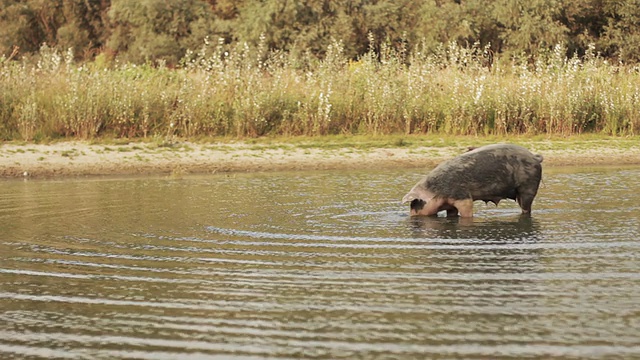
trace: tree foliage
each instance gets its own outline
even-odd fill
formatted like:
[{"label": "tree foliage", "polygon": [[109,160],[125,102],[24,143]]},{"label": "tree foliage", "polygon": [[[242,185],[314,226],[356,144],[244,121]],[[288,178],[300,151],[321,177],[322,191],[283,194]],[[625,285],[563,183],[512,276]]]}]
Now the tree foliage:
[{"label": "tree foliage", "polygon": [[86,58],[92,57],[102,46],[109,34],[106,30],[104,19],[107,10],[111,3],[107,0],[96,0],[92,1],[78,0],[0,0],[0,52],[5,55],[17,47],[24,54],[34,53],[45,43],[66,48],[75,48],[77,57]]},{"label": "tree foliage", "polygon": [[0,0],[0,55],[7,57],[19,48],[19,55],[26,56],[36,53],[43,43],[64,49],[72,48],[76,58],[89,60],[100,53],[112,54],[123,60],[137,63],[161,61],[175,65],[189,49],[194,50],[200,47],[206,37],[228,44],[263,44],[273,50],[308,52],[320,58],[333,41],[339,41],[350,58],[356,59],[371,50],[378,51],[385,46],[411,49],[419,44],[422,51],[433,51],[443,44],[454,42],[461,46],[488,45],[493,53],[535,58],[548,53],[561,43],[568,56],[586,54],[593,45],[597,52],[616,61],[634,63],[640,61],[640,2],[636,0],[425,0],[418,1],[404,0],[171,0]]},{"label": "tree foliage", "polygon": [[171,1],[157,0],[142,0],[138,1],[118,0],[112,0],[108,15],[111,32],[106,44],[109,49],[121,55],[123,59],[133,62],[140,62],[162,60],[172,64],[176,64],[187,49],[194,49],[200,46],[212,27],[213,18],[211,9],[206,3],[199,0],[175,0]]}]

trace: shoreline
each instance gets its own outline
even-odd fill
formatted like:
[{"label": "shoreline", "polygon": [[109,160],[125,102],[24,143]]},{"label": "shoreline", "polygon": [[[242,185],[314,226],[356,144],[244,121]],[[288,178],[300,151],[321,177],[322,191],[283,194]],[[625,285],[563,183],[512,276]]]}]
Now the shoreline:
[{"label": "shoreline", "polygon": [[[78,141],[70,141],[48,144],[0,144],[0,178],[50,178],[117,175],[172,175],[226,173],[233,172],[296,171],[342,169],[429,168],[466,151],[466,144],[475,145],[472,139],[464,139],[458,144],[432,146],[428,145],[392,146],[361,148],[346,144],[326,147],[292,144],[285,141],[273,143],[222,142],[196,143],[187,141],[168,144],[161,144],[146,142],[133,142],[121,144],[95,144]],[[519,141],[517,142],[544,157],[544,166],[591,166],[614,165],[640,165],[640,140],[615,139],[569,141],[534,140]]]}]

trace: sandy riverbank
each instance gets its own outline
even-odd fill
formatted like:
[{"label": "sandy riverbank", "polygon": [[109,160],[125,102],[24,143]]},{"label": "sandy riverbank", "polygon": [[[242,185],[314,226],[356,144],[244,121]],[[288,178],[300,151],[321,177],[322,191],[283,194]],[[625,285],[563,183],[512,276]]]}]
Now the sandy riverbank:
[{"label": "sandy riverbank", "polygon": [[[341,146],[328,148],[285,144],[252,144],[240,142],[228,143],[205,143],[177,142],[169,146],[142,142],[117,145],[95,144],[74,141],[48,144],[0,144],[0,177],[9,178],[31,177],[35,178],[106,175],[173,174],[293,170],[431,167],[440,162],[465,151],[465,145],[364,148]],[[621,165],[640,164],[640,143],[632,141],[598,141],[562,144],[546,141],[532,141],[525,145],[533,151],[543,155],[545,166],[580,165]]]}]

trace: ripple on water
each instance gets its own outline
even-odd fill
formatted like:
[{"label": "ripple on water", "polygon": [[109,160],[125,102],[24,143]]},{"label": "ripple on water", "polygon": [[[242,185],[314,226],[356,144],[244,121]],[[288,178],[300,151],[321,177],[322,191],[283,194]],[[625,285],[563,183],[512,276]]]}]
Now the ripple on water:
[{"label": "ripple on water", "polygon": [[640,278],[639,221],[634,215],[640,200],[634,186],[639,171],[546,174],[532,217],[521,217],[514,202],[502,202],[498,208],[477,203],[475,219],[409,218],[396,197],[416,181],[409,173],[326,174],[290,177],[279,174],[183,179],[88,181],[53,183],[8,185],[7,194],[0,193],[0,226],[7,233],[0,241],[0,356],[11,358],[226,358],[603,358],[634,358],[640,356]]}]

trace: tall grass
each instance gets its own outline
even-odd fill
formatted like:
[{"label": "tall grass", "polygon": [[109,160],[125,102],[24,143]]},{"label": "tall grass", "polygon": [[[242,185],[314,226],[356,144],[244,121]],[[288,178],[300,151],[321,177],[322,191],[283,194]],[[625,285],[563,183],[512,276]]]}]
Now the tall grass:
[{"label": "tall grass", "polygon": [[207,136],[255,137],[265,135],[292,135],[426,133],[491,135],[500,134],[571,134],[589,132],[617,135],[632,135],[640,132],[640,68],[606,62],[592,50],[583,58],[567,58],[561,46],[535,62],[530,59],[492,59],[487,50],[477,46],[462,48],[453,44],[443,46],[435,53],[428,53],[417,46],[412,53],[383,46],[379,53],[368,52],[357,61],[347,59],[340,43],[336,41],[326,49],[326,56],[321,60],[303,52],[271,52],[260,46],[253,48],[246,45],[229,48],[224,44],[207,41],[201,49],[187,54],[178,68],[170,69],[160,64],[138,66],[126,63],[110,62],[101,57],[93,63],[74,63],[70,54],[43,46],[36,63],[10,61],[0,57],[0,138],[31,140],[66,137],[83,139],[104,136],[129,137],[169,136],[195,137]]}]

